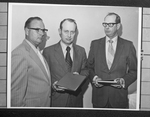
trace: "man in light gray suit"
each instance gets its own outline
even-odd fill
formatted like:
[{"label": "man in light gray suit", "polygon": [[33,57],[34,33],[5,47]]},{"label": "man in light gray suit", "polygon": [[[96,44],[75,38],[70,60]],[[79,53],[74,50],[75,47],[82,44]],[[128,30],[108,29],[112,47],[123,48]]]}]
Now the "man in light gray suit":
[{"label": "man in light gray suit", "polygon": [[38,46],[42,42],[47,30],[45,27],[43,22],[41,18],[37,17],[30,17],[26,22],[24,27],[25,33],[25,38],[23,42],[17,48],[12,51],[11,70],[11,106],[14,107],[48,107],[50,106],[51,82],[50,74],[48,65],[41,53]]}]

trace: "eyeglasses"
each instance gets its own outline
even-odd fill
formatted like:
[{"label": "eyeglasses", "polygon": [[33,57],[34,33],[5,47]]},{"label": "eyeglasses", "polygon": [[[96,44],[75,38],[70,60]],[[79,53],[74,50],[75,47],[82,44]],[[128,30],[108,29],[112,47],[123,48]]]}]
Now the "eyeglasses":
[{"label": "eyeglasses", "polygon": [[103,23],[101,24],[105,27],[109,26],[107,27],[113,27],[115,24],[119,24],[117,23]]},{"label": "eyeglasses", "polygon": [[48,31],[48,29],[35,28],[27,28],[30,29],[35,30],[39,33],[41,31],[44,33]]}]

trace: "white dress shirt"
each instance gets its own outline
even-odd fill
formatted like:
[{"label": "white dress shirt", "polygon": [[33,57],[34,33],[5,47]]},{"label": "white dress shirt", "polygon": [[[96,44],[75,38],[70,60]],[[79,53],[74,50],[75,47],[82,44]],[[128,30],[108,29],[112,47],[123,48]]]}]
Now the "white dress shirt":
[{"label": "white dress shirt", "polygon": [[[64,57],[65,59],[66,57],[67,49],[66,51],[67,46],[68,45],[66,45],[61,41],[60,40],[60,45],[61,45]],[[72,45],[73,44],[69,45],[70,49],[70,55],[73,62],[73,49]]]}]

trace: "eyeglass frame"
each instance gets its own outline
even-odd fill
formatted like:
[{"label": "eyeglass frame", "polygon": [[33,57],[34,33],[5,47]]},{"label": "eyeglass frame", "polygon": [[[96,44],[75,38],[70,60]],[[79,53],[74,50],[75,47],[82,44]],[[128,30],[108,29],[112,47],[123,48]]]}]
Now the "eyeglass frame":
[{"label": "eyeglass frame", "polygon": [[[113,27],[115,24],[119,24],[117,23],[105,23],[105,22],[101,24],[105,27],[109,26],[108,27]],[[111,26],[111,25],[112,25],[113,26]]]},{"label": "eyeglass frame", "polygon": [[29,29],[36,30],[38,32],[42,31],[44,33],[48,31],[48,29],[35,28],[27,28]]}]

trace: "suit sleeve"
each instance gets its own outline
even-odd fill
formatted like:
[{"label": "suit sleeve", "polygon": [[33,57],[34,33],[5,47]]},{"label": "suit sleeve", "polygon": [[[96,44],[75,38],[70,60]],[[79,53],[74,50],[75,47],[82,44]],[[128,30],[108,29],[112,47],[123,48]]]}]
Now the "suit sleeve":
[{"label": "suit sleeve", "polygon": [[[43,55],[46,60],[48,64],[49,65],[50,63],[49,58],[47,53],[47,49],[44,49],[43,51]],[[49,67],[50,67],[51,66],[49,66]]]},{"label": "suit sleeve", "polygon": [[128,69],[126,75],[123,77],[125,81],[125,88],[126,88],[131,84],[137,79],[137,62],[136,51],[134,46],[132,42],[130,45],[129,55],[127,59],[127,63]]},{"label": "suit sleeve", "polygon": [[86,53],[84,48],[83,52],[83,56],[82,63],[81,70],[80,74],[86,76],[90,75],[89,74],[89,72],[87,64],[87,58]]},{"label": "suit sleeve", "polygon": [[[49,72],[52,72],[50,71],[51,67],[50,63],[51,65],[50,60],[49,54],[50,52],[48,48],[46,49],[44,49],[42,54],[43,54],[44,57],[48,64],[49,68]],[[51,80],[52,80],[52,79],[51,78]],[[53,83],[53,82],[52,81],[52,83]]]},{"label": "suit sleeve", "polygon": [[[50,55],[48,54],[52,54],[49,48],[47,48],[43,50],[43,55],[47,62],[49,67],[49,71],[51,74],[51,68]],[[55,81],[53,77],[52,78],[52,73],[51,76],[51,83],[53,84]]]},{"label": "suit sleeve", "polygon": [[18,52],[12,52],[11,70],[11,106],[19,107],[20,106],[25,106],[25,101],[24,96],[25,98],[28,83],[27,76],[27,68],[28,70],[27,62],[25,58],[26,57],[23,57],[24,52],[20,51],[16,51]]},{"label": "suit sleeve", "polygon": [[89,50],[88,61],[89,74],[90,78],[89,76],[91,82],[92,82],[95,75],[96,75],[95,72],[94,68],[95,64],[94,53],[94,44],[95,43],[91,42],[90,51]]}]

